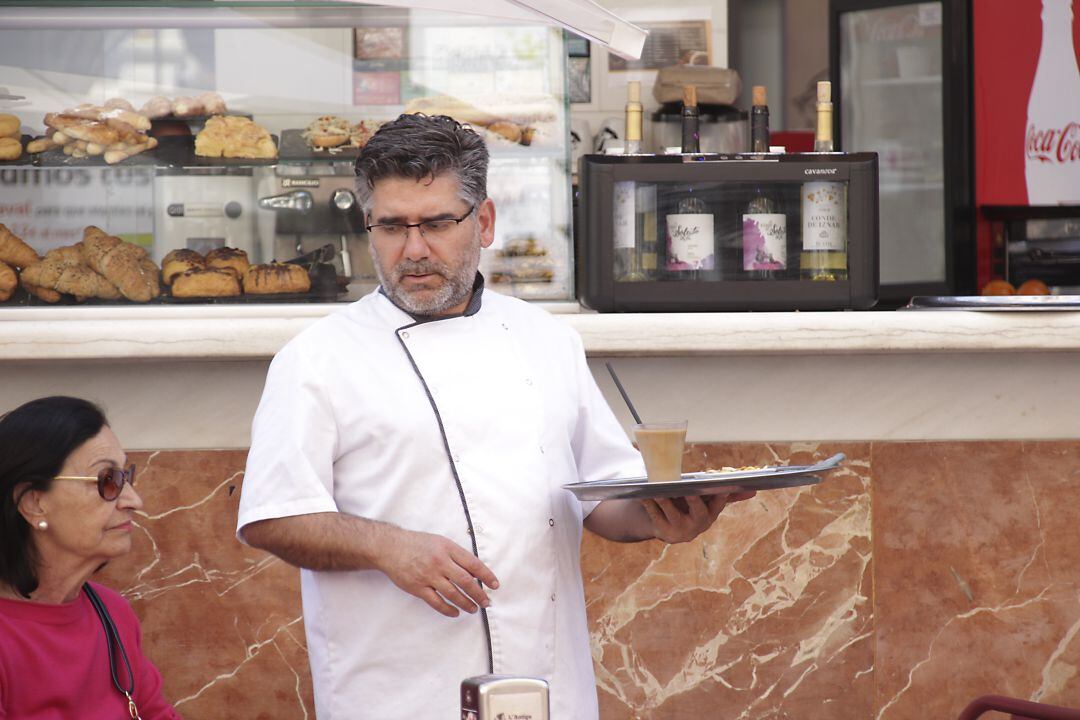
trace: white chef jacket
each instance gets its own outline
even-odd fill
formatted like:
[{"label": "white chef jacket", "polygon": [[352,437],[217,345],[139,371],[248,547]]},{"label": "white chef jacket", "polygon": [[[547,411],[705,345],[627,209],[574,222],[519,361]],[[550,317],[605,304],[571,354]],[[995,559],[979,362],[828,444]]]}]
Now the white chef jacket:
[{"label": "white chef jacket", "polygon": [[644,475],[644,464],[602,397],[588,369],[579,336],[544,311],[518,300],[482,290],[476,313],[419,323],[377,291],[299,333],[273,360],[254,422],[237,527],[268,518],[337,511],[444,536],[476,552],[501,581],[484,618],[483,612],[449,619],[400,589],[379,571],[327,572],[301,570],[302,598],[317,713],[320,720],[448,720],[460,715],[460,681],[489,672],[546,678],[551,685],[552,720],[596,720],[598,713],[579,559],[583,516],[593,509],[560,486],[569,482]]}]

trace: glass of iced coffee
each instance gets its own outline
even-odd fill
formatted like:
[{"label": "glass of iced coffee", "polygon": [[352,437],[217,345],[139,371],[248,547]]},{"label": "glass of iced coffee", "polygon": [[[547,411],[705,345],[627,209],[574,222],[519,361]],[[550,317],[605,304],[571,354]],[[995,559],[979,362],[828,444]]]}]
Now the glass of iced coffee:
[{"label": "glass of iced coffee", "polygon": [[645,462],[648,480],[652,482],[677,481],[681,479],[682,461],[687,425],[687,420],[668,422],[648,422],[634,425],[634,438]]}]

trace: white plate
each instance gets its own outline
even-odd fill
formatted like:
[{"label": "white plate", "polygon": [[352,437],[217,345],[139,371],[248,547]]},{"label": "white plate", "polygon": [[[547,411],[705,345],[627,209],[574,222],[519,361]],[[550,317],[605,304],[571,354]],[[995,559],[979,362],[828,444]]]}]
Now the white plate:
[{"label": "white plate", "polygon": [[679,497],[766,490],[817,484],[822,479],[815,474],[834,470],[846,457],[842,452],[813,465],[790,466],[773,466],[754,470],[723,472],[701,472],[684,474],[681,480],[666,482],[650,482],[645,478],[640,477],[573,483],[562,486],[574,493],[579,500],[634,499],[665,497]]}]

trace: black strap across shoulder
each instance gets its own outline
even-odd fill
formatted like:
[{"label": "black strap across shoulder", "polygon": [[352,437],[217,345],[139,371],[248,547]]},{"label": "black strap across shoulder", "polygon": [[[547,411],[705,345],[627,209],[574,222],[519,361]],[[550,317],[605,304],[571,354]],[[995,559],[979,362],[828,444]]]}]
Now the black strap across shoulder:
[{"label": "black strap across shoulder", "polygon": [[[133,699],[135,684],[134,678],[130,663],[116,627],[104,603],[90,585],[85,583],[83,589],[102,622],[106,637],[108,648],[108,657],[112,682],[119,692],[124,695],[128,702],[128,709],[132,720],[141,720],[137,707]],[[121,685],[117,670],[116,655],[122,659],[127,677],[126,688]]]}]

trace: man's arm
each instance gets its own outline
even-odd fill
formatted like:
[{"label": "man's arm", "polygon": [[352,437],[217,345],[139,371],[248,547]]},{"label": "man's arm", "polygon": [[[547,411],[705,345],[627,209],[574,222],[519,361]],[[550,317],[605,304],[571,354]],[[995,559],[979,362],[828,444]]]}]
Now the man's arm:
[{"label": "man's arm", "polygon": [[371,570],[383,572],[402,590],[423,600],[438,612],[450,617],[457,617],[459,608],[471,613],[491,604],[483,586],[498,588],[498,582],[491,570],[474,555],[447,538],[432,534],[405,530],[391,524],[340,513],[316,513],[251,522],[242,529],[243,538],[250,545],[269,552],[294,565],[312,570],[327,571]]},{"label": "man's arm", "polygon": [[584,521],[584,526],[593,533],[615,542],[637,542],[650,539],[658,539],[668,543],[678,543],[691,541],[710,527],[728,503],[741,501],[754,497],[754,492],[667,499],[663,498],[644,500],[606,500],[598,504]]}]

